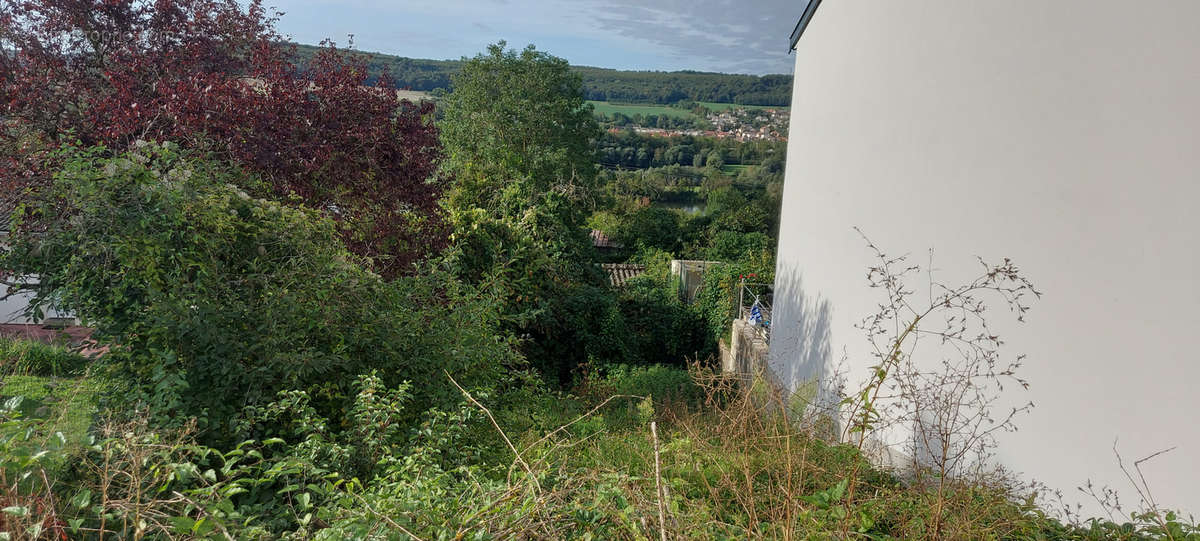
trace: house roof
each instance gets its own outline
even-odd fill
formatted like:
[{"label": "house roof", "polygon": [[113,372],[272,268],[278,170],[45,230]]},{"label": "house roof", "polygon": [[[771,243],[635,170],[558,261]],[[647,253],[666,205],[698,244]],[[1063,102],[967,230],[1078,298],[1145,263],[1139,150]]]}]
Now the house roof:
[{"label": "house roof", "polygon": [[590,233],[590,237],[595,248],[623,248],[623,245],[613,240],[600,230],[592,229]]},{"label": "house roof", "polygon": [[621,287],[631,279],[644,273],[646,269],[645,265],[621,263],[601,264],[602,268],[608,276],[610,284],[615,287]]}]

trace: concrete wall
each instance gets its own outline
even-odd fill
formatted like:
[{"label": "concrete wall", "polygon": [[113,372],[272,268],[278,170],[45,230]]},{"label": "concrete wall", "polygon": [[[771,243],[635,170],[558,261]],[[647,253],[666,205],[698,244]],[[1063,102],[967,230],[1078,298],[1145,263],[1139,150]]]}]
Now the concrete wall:
[{"label": "concrete wall", "polygon": [[1010,354],[1025,353],[1030,389],[1010,388],[1008,401],[1036,403],[1033,412],[1019,420],[1020,432],[1002,435],[999,462],[1070,494],[1087,480],[1122,488],[1127,501],[1136,501],[1113,456],[1114,439],[1126,463],[1174,445],[1177,449],[1142,466],[1160,504],[1200,512],[1200,424],[1198,332],[1200,328],[1200,37],[1200,1],[1063,0],[1015,3],[986,0],[824,1],[798,45],[777,276],[771,359],[773,370],[794,386],[807,379],[829,377],[843,358],[849,387],[862,383],[872,359],[856,322],[875,312],[880,296],[864,280],[873,255],[853,228],[858,227],[883,250],[927,265],[932,248],[936,278],[953,284],[976,273],[975,255],[994,261],[1011,257],[1045,294],[1020,326],[1000,307],[991,314]]},{"label": "concrete wall", "polygon": [[693,260],[670,260],[670,273],[680,279],[681,294],[688,304],[694,303],[703,282],[705,273],[713,266],[723,264],[719,261]]},{"label": "concrete wall", "polygon": [[756,377],[764,377],[775,386],[780,386],[779,380],[770,370],[768,365],[769,347],[766,339],[755,327],[744,319],[735,319],[732,323],[732,330],[729,344],[721,343],[722,367],[725,373],[738,375],[748,383]]}]

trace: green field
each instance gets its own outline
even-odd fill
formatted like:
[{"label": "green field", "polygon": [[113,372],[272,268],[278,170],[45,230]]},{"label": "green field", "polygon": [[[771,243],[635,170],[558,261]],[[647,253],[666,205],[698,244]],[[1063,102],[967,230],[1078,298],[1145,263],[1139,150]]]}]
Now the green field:
[{"label": "green field", "polygon": [[429,92],[406,90],[397,90],[397,96],[401,99],[406,99],[415,102],[429,100],[433,100],[433,96]]},{"label": "green field", "polygon": [[615,113],[620,113],[631,117],[636,114],[647,115],[664,115],[677,118],[697,118],[697,116],[686,110],[666,106],[656,105],[616,104],[610,102],[589,100],[587,103],[592,104],[595,108],[595,112],[608,115]]},{"label": "green field", "polygon": [[772,109],[787,110],[790,108],[786,106],[772,106],[750,105],[743,105],[728,103],[704,102],[696,102],[700,105],[714,111],[723,111],[736,108],[743,108],[751,110],[762,109]]}]

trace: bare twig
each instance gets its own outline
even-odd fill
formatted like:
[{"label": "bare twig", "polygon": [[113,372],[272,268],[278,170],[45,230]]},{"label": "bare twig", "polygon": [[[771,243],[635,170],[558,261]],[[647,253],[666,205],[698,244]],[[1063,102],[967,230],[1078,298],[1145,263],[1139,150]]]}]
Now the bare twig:
[{"label": "bare twig", "polygon": [[1113,450],[1121,470],[1128,480],[1138,493],[1143,505],[1147,506],[1154,519],[1170,539],[1174,539],[1163,519],[1149,486],[1140,467],[1142,463],[1146,462],[1175,449],[1175,447],[1160,450],[1134,462],[1134,469],[1137,473],[1138,480],[1135,480],[1125,465],[1120,454],[1117,449],[1117,440],[1114,438]]},{"label": "bare twig", "polygon": [[515,459],[523,468],[533,481],[535,487],[540,494],[541,491],[541,485],[532,469],[522,457],[520,452],[516,448],[495,419],[490,410],[477,401],[469,392],[459,385],[449,373],[444,370],[445,374],[454,386],[467,397],[470,402],[483,411],[509,448],[514,453]]},{"label": "bare twig", "polygon": [[361,496],[357,494],[351,494],[358,499],[368,512],[384,521],[389,525],[407,535],[415,541],[424,541],[423,539],[410,531],[386,515],[377,511]]},{"label": "bare twig", "polygon": [[613,400],[619,398],[633,398],[643,400],[647,397],[636,395],[625,395],[619,394],[611,396],[587,412],[579,416],[570,422],[557,428],[531,444],[527,445],[522,451],[527,453],[527,451],[569,427],[590,416]]},{"label": "bare twig", "polygon": [[650,428],[653,441],[655,464],[656,493],[657,497],[658,509],[659,526],[661,541],[666,541],[665,516],[663,497],[663,491],[661,475],[659,443],[655,421],[650,421]]}]

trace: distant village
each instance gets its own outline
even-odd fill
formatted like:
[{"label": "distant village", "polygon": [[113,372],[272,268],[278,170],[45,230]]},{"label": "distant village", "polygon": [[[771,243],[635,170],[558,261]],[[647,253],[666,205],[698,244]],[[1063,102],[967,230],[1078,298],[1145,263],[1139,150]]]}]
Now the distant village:
[{"label": "distant village", "polygon": [[609,129],[610,133],[619,133],[625,129],[631,129],[638,134],[663,137],[698,136],[733,139],[739,141],[767,140],[772,141],[787,141],[787,133],[790,114],[787,109],[758,109],[734,108],[718,112],[710,112],[705,118],[713,128],[708,130],[690,129],[669,129],[637,126],[627,127],[614,127]]}]

